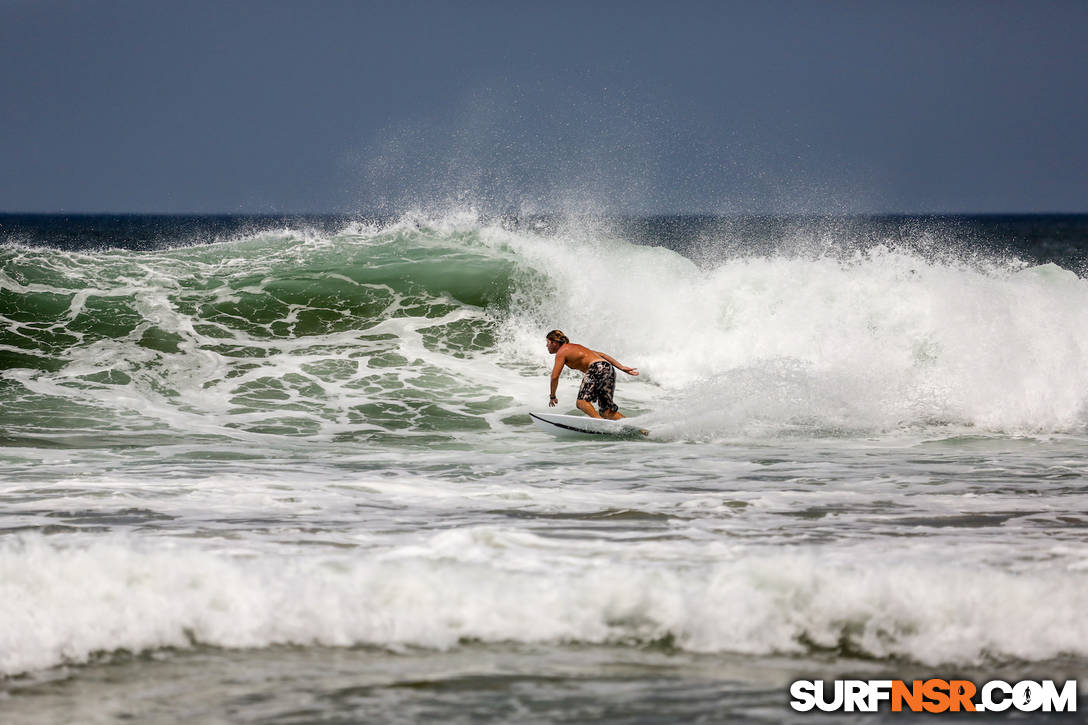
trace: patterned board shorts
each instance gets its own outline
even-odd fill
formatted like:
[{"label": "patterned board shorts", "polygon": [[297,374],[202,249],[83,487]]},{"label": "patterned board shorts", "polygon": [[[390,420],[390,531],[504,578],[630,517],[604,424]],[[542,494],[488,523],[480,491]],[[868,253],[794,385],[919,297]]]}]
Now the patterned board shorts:
[{"label": "patterned board shorts", "polygon": [[619,411],[613,400],[615,385],[615,370],[611,364],[606,361],[598,361],[589,365],[578,393],[577,399],[592,403],[596,402],[600,413]]}]

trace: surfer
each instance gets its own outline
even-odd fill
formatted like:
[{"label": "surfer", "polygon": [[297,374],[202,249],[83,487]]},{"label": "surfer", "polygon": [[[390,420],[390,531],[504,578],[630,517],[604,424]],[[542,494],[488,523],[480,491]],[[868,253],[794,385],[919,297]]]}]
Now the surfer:
[{"label": "surfer", "polygon": [[[555,355],[555,362],[551,373],[549,407],[554,407],[558,402],[556,392],[560,374],[565,366],[583,373],[584,377],[578,393],[577,407],[589,417],[616,420],[623,418],[613,400],[615,384],[615,367],[632,376],[639,375],[637,368],[626,367],[608,355],[571,342],[561,330],[552,330],[546,336],[548,353]],[[598,403],[600,413],[592,407],[594,402]]]}]

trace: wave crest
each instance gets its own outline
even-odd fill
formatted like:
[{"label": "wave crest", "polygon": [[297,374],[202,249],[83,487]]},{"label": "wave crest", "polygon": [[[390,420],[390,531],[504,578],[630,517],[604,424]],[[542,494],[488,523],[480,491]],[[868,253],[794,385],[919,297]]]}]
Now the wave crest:
[{"label": "wave crest", "polygon": [[[86,660],[100,652],[208,645],[230,648],[300,645],[450,648],[465,642],[583,643],[639,646],[663,642],[686,651],[707,653],[780,654],[832,653],[878,658],[903,658],[931,665],[964,665],[1013,660],[1041,661],[1065,654],[1088,656],[1088,626],[1081,615],[1088,603],[1082,572],[1056,571],[1027,575],[939,564],[846,565],[811,554],[752,555],[703,567],[668,567],[649,563],[587,563],[581,567],[507,568],[498,563],[442,561],[419,555],[236,558],[191,550],[136,550],[120,542],[100,542],[72,550],[34,538],[0,548],[1,596],[0,672],[8,675]],[[1047,607],[1039,608],[1040,592],[1046,592]],[[997,599],[1001,607],[977,605]]]},{"label": "wave crest", "polygon": [[103,391],[125,388],[147,408],[235,416],[227,425],[251,431],[308,435],[366,421],[403,433],[481,429],[475,404],[486,399],[485,413],[524,412],[530,376],[544,376],[551,363],[541,341],[552,327],[641,369],[643,377],[622,389],[621,398],[633,412],[655,412],[650,422],[667,436],[699,439],[802,432],[819,435],[950,425],[1007,433],[1079,431],[1088,421],[1088,281],[1053,264],[1035,265],[876,245],[850,252],[847,246],[755,255],[730,252],[717,258],[709,241],[694,260],[666,248],[633,244],[600,227],[531,231],[482,222],[470,214],[441,219],[408,218],[386,225],[350,224],[333,233],[270,231],[234,241],[151,252],[65,252],[9,246],[0,249],[0,359],[12,378],[42,394],[101,405]]}]

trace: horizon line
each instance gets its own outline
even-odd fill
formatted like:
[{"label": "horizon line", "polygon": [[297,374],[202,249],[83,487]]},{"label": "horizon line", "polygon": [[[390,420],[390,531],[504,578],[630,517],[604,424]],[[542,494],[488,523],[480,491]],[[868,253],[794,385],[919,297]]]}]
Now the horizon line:
[{"label": "horizon line", "polygon": [[[619,218],[677,217],[920,217],[963,216],[1087,216],[1088,211],[885,211],[818,211],[796,212],[774,211],[735,211],[727,212],[698,210],[637,212],[591,212],[545,211],[523,212],[513,210],[478,212],[481,217],[599,216]],[[48,211],[0,211],[0,216],[62,216],[95,217],[115,216],[120,217],[272,217],[279,218],[302,217],[344,217],[393,218],[415,213],[444,214],[455,213],[456,209],[427,211],[417,210],[355,212],[349,211],[182,211],[72,211],[63,209]]]}]

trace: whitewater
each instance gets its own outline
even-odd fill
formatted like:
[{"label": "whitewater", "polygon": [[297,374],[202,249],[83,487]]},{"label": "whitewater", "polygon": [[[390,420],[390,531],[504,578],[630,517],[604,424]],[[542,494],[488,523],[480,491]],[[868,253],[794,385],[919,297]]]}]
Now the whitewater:
[{"label": "whitewater", "polygon": [[[840,226],[764,226],[758,243],[726,225],[687,229],[681,240],[602,219],[539,219],[518,223],[461,212],[383,220],[259,223],[212,240],[165,219],[167,242],[112,232],[83,245],[55,235],[57,223],[7,235],[0,253],[0,704],[18,722],[111,722],[122,716],[167,723],[198,710],[207,722],[344,720],[487,722],[588,721],[788,720],[787,683],[797,678],[950,676],[1088,680],[1088,463],[1088,283],[1083,274],[1087,234],[1061,255],[969,244],[943,226],[884,219],[875,234]],[[559,441],[531,427],[528,412],[547,409],[550,362],[543,337],[553,327],[642,371],[617,381],[616,403],[652,435],[645,441]],[[559,383],[559,412],[572,413],[580,376],[567,372]],[[1037,221],[1027,246],[1058,232]],[[975,220],[971,240],[997,228]]]}]

